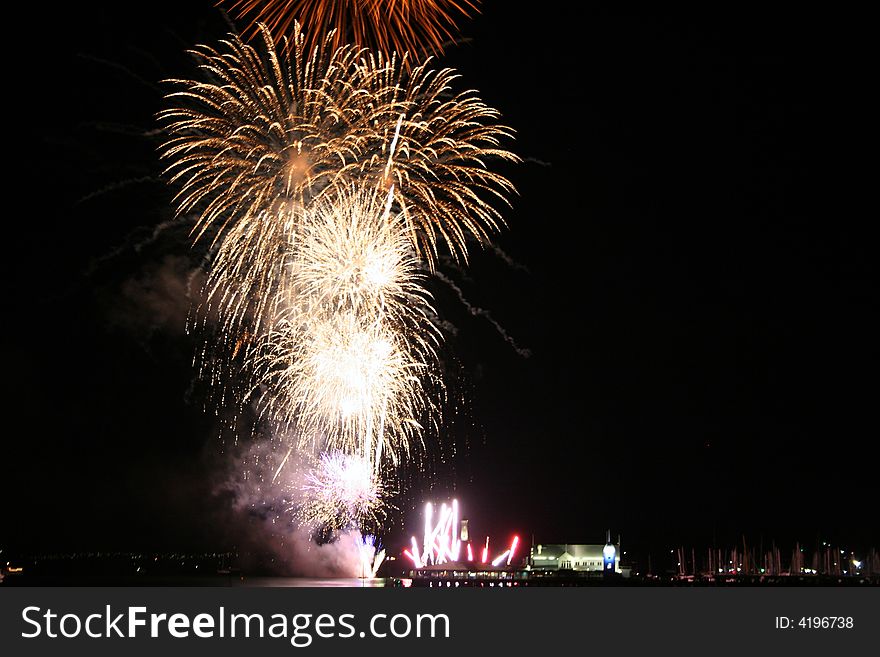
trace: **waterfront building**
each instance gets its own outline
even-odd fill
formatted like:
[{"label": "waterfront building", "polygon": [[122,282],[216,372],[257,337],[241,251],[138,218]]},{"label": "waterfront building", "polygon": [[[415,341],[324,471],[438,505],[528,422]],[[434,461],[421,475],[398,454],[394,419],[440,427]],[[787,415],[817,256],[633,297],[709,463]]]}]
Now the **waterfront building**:
[{"label": "waterfront building", "polygon": [[530,551],[528,562],[529,569],[537,571],[565,571],[622,573],[619,546],[611,542],[610,535],[605,544],[541,544],[533,545]]}]

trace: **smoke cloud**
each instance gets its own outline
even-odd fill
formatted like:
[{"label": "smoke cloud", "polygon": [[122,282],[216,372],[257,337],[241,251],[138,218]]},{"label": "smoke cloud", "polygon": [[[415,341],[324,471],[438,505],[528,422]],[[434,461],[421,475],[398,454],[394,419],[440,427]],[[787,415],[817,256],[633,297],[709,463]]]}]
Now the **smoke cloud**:
[{"label": "smoke cloud", "polygon": [[244,568],[261,570],[276,575],[307,577],[361,577],[361,533],[353,529],[317,538],[309,527],[300,526],[295,517],[295,509],[302,500],[301,485],[311,462],[291,449],[287,436],[258,436],[230,452],[225,477],[218,484],[217,495],[231,499],[232,521],[243,540],[243,549],[238,550]]}]

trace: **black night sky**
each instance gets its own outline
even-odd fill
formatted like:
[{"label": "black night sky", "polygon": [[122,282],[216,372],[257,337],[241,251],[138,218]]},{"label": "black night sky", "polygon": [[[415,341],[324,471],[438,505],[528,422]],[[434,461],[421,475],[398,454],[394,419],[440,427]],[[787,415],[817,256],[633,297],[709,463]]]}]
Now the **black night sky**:
[{"label": "black night sky", "polygon": [[[513,148],[526,162],[505,169],[520,190],[496,243],[514,262],[477,249],[466,275],[447,269],[473,305],[485,308],[532,357],[520,357],[484,317],[472,317],[446,287],[435,285],[439,311],[459,328],[446,349],[453,375],[447,440],[458,452],[434,463],[434,498],[455,491],[478,533],[532,535],[546,542],[602,541],[607,526],[637,550],[739,541],[740,535],[815,542],[820,535],[855,546],[880,543],[877,481],[878,315],[873,205],[863,203],[868,183],[861,90],[872,78],[859,50],[859,18],[814,13],[638,14],[568,2],[539,3],[527,12],[518,3],[486,2],[482,16],[460,23],[466,41],[443,57],[518,133]],[[215,485],[222,444],[191,361],[197,344],[184,330],[189,307],[182,281],[193,255],[184,230],[153,231],[171,217],[171,191],[159,175],[155,113],[162,108],[162,79],[194,73],[185,48],[220,39],[231,29],[211,1],[78,4],[75,10],[29,5],[7,19],[5,86],[6,213],[2,280],[5,425],[0,456],[0,544],[23,550],[229,548],[242,540]],[[408,504],[421,503],[431,480],[415,477]]]}]

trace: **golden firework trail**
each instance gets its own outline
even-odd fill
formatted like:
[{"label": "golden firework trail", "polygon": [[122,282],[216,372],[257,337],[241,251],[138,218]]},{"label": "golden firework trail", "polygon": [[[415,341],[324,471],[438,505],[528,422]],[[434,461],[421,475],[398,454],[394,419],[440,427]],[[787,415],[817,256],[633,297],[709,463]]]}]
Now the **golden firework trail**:
[{"label": "golden firework trail", "polygon": [[[333,47],[340,47],[346,41],[386,53],[396,52],[400,53],[409,52],[417,56],[442,53],[444,43],[454,39],[457,31],[456,22],[459,18],[468,18],[479,11],[479,0],[220,0],[217,5],[226,5],[240,19],[250,21],[250,28],[245,34],[252,36],[259,32],[258,23],[265,23],[277,40],[294,30],[296,22],[304,26],[310,35],[321,35],[334,32]],[[307,41],[307,51],[318,45],[317,37]]]}]

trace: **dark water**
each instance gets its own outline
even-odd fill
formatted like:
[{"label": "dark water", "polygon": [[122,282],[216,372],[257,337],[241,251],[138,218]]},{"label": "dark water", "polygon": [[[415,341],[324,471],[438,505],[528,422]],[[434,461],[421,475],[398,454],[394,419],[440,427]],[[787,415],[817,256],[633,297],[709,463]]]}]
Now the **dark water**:
[{"label": "dark water", "polygon": [[390,583],[384,578],[365,579],[355,578],[307,578],[285,577],[245,577],[236,585],[247,587],[316,587],[320,588],[333,587],[384,587]]},{"label": "dark water", "polygon": [[195,587],[277,587],[281,588],[294,587],[326,588],[379,587],[391,586],[391,581],[384,578],[367,579],[353,578],[257,577],[234,575],[183,576],[97,576],[7,576],[0,586],[87,586],[91,587],[110,586],[145,586],[172,587],[176,586]]}]

